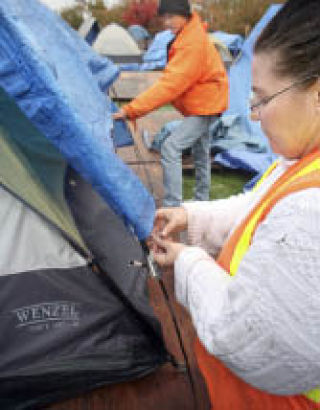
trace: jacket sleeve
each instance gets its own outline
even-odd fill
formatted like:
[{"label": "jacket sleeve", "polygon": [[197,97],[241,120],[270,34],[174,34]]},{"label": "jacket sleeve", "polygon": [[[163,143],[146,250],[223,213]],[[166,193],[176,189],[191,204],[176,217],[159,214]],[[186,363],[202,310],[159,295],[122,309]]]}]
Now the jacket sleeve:
[{"label": "jacket sleeve", "polygon": [[190,44],[178,49],[167,65],[162,75],[156,83],[125,106],[123,108],[129,118],[134,119],[143,116],[152,111],[175,100],[178,96],[182,94],[197,81],[201,73],[201,64],[198,62],[202,60],[203,48],[199,45],[194,47]]},{"label": "jacket sleeve", "polygon": [[189,202],[183,203],[182,206],[187,210],[188,222],[188,243],[194,246],[198,246],[203,248],[210,254],[214,256],[218,253],[232,228],[238,220],[247,210],[253,194],[250,190],[249,192],[243,193],[228,198],[213,201]]},{"label": "jacket sleeve", "polygon": [[320,213],[318,205],[320,198],[320,189],[309,189],[288,196],[280,201],[259,226],[253,238],[251,246],[240,264],[236,277],[230,277],[204,250],[197,247],[187,247],[180,254],[175,264],[175,289],[177,300],[189,310],[198,335],[208,352],[216,356],[243,380],[260,389],[274,394],[285,395],[299,394],[320,385],[320,346],[319,342],[320,326],[320,283],[319,279],[320,265],[319,251],[320,243]]}]

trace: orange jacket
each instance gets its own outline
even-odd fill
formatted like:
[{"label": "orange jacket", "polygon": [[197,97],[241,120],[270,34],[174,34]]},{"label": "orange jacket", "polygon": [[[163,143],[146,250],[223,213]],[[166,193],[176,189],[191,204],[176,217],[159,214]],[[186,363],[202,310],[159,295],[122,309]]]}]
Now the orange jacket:
[{"label": "orange jacket", "polygon": [[[205,379],[210,397],[212,408],[222,410],[236,409],[237,410],[320,410],[320,404],[313,401],[301,394],[289,396],[282,396],[274,395],[264,391],[259,390],[239,378],[231,371],[219,360],[207,352],[198,338],[195,347],[195,352],[200,369]],[[282,175],[232,234],[222,249],[217,261],[224,270],[230,272],[231,268],[231,262],[238,243],[243,233],[258,211],[262,210],[251,234],[252,235],[257,226],[262,222],[275,204],[288,194],[312,187],[320,187],[320,172],[317,165],[317,170],[310,169],[310,165],[320,160],[320,151],[315,151],[302,159],[292,166]],[[304,171],[307,173],[300,173]]]},{"label": "orange jacket", "polygon": [[218,52],[210,40],[198,15],[195,12],[183,28],[172,44],[169,50],[168,63],[161,76],[156,83],[122,108],[131,120],[142,116],[170,102],[185,116],[196,115],[210,115],[220,113],[227,109],[228,99],[228,80],[224,65]]}]

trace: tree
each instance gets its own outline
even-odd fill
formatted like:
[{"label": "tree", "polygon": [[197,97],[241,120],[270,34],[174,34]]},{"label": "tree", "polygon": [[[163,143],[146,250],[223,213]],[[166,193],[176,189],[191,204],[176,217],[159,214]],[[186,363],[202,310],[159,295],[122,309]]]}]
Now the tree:
[{"label": "tree", "polygon": [[99,0],[93,1],[91,0],[88,5],[88,8],[92,15],[97,21],[101,28],[111,23],[117,23],[121,25],[126,25],[122,17],[122,16],[126,8],[126,3],[124,2],[121,3],[108,8],[105,7],[103,0]]},{"label": "tree", "polygon": [[[274,3],[274,0],[209,0],[205,1],[207,9],[205,14],[209,17],[209,26],[211,30],[220,30],[232,33],[247,35],[250,30],[260,19],[270,5]],[[277,3],[283,3],[285,0],[277,0]]]},{"label": "tree", "polygon": [[127,25],[131,25],[136,24],[143,26],[148,29],[150,29],[155,26],[153,25],[157,12],[157,0],[131,0],[128,4],[126,9],[123,15],[123,19]]},{"label": "tree", "polygon": [[82,8],[81,6],[77,6],[75,7],[67,8],[62,11],[60,16],[76,30],[79,28],[83,21],[82,12]]}]

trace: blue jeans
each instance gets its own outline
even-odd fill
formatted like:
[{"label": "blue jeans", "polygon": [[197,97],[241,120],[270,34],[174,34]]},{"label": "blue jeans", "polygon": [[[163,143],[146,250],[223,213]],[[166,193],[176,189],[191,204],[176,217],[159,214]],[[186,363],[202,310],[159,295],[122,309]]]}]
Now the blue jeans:
[{"label": "blue jeans", "polygon": [[209,196],[211,181],[211,168],[210,149],[209,126],[217,117],[212,115],[210,116],[195,116],[185,117],[180,125],[165,139],[161,145],[161,161],[163,169],[163,175],[164,193],[163,206],[179,206],[182,201],[182,151],[191,147],[195,166],[195,190],[194,199],[202,201],[208,200]]}]

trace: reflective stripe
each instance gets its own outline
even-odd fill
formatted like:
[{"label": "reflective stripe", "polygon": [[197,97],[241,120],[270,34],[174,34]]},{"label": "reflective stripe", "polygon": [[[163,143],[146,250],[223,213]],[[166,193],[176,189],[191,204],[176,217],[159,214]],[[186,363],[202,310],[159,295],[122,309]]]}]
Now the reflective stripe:
[{"label": "reflective stripe", "polygon": [[[241,236],[235,248],[230,264],[230,273],[232,276],[236,274],[240,263],[244,255],[247,251],[251,241],[253,233],[256,227],[258,221],[261,215],[266,208],[272,200],[273,196],[271,196],[263,203],[261,205],[248,223]],[[320,159],[317,158],[304,168],[287,180],[282,186],[283,188],[291,183],[291,182],[299,177],[302,177],[315,170],[320,170]],[[256,190],[260,185],[270,174],[275,168],[278,164],[278,162],[276,162],[269,167],[269,168],[253,189]]]},{"label": "reflective stripe", "polygon": [[[238,242],[235,247],[230,264],[230,274],[235,275],[239,267],[241,261],[248,249],[254,232],[258,222],[263,212],[273,199],[277,193],[273,193],[275,194],[268,197],[260,206],[248,222]],[[288,186],[291,182],[312,172],[320,169],[320,159],[316,157],[316,159],[299,171],[286,181],[285,181],[283,185],[278,188],[282,189]],[[320,405],[320,387],[302,394],[310,400]],[[270,174],[275,169],[279,162],[275,162],[269,168],[253,189],[255,191]]]},{"label": "reflective stripe", "polygon": [[314,389],[308,392],[302,394],[310,400],[318,404],[320,404],[320,387],[315,389]]},{"label": "reflective stripe", "polygon": [[253,188],[252,191],[256,191],[262,183],[271,173],[276,167],[278,165],[279,161],[278,159],[277,161],[273,162],[260,179]]},{"label": "reflective stripe", "polygon": [[296,178],[297,177],[301,177],[313,171],[318,170],[320,169],[320,159],[318,158],[317,158],[307,166],[304,168],[299,172],[292,178],[291,177],[290,181]]},{"label": "reflective stripe", "polygon": [[253,232],[260,217],[262,213],[269,203],[267,200],[257,211],[253,216],[247,225],[243,232],[241,237],[236,246],[231,260],[230,267],[230,275],[234,276],[237,272],[240,263],[244,255],[247,251],[250,244]]},{"label": "reflective stripe", "polygon": [[[251,238],[251,234],[259,217],[261,214],[262,210],[261,208],[261,212],[255,215],[247,226],[242,235],[235,249],[230,265],[230,274],[231,276],[235,275],[238,269],[239,264],[248,248],[250,243]],[[260,179],[253,188],[252,191],[256,191],[267,177],[269,176],[276,167],[279,162],[278,160],[271,164],[271,165],[266,171]]]}]

